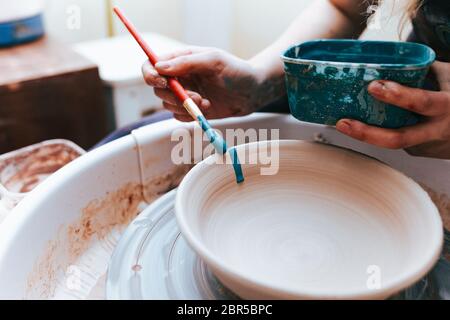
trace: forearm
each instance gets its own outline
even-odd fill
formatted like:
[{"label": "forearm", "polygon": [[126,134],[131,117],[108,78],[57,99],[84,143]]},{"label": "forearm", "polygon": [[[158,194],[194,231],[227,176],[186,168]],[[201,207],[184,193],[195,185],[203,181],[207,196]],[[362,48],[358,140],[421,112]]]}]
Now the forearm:
[{"label": "forearm", "polygon": [[[314,39],[325,38],[356,38],[365,30],[364,16],[360,13],[365,11],[370,2],[351,0],[316,0],[305,10],[300,14],[280,38],[274,43],[250,60],[251,65],[257,70],[258,76],[262,87],[270,87],[270,85],[283,86],[284,82],[282,80],[284,73],[283,66],[280,56],[285,49],[294,44]],[[275,95],[284,92],[284,88],[278,89],[271,89]],[[354,6],[348,10],[344,8],[349,8]]]}]

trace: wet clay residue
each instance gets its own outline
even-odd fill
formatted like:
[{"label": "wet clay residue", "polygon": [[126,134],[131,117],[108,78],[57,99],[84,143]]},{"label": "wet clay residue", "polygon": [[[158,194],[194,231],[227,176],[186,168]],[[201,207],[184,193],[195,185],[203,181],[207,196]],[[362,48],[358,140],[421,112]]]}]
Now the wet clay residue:
[{"label": "wet clay residue", "polygon": [[63,144],[50,144],[35,148],[29,151],[7,160],[0,164],[0,182],[10,191],[19,193],[23,193],[31,191],[41,182],[50,175],[81,155],[79,153],[68,146]]},{"label": "wet clay residue", "polygon": [[92,237],[95,236],[100,240],[105,238],[114,227],[119,226],[126,226],[137,216],[139,204],[143,201],[142,194],[141,185],[130,183],[123,188],[115,192],[111,193],[104,199],[100,201],[96,200],[92,201],[87,207],[83,209],[80,220],[68,227],[67,231],[69,242],[69,253],[71,262],[74,262],[79,255],[84,252],[91,241]]},{"label": "wet clay residue", "polygon": [[429,195],[433,202],[434,202],[440,213],[445,229],[450,231],[450,198],[447,194],[443,193],[436,192],[436,191],[423,184],[420,184]]},{"label": "wet clay residue", "polygon": [[50,241],[44,254],[38,263],[36,264],[32,273],[28,280],[28,293],[30,297],[42,299],[52,297],[54,293],[57,283],[56,279],[63,277],[68,267],[75,264],[80,256],[91,246],[94,240],[102,241],[116,227],[121,228],[125,227],[139,212],[138,208],[142,200],[142,191],[141,184],[137,183],[129,183],[117,191],[108,193],[106,197],[101,200],[95,200],[91,202],[83,209],[80,219],[61,231],[56,240]]},{"label": "wet clay residue", "polygon": [[[54,267],[55,261],[54,257],[58,257],[60,253],[58,251],[58,241],[50,241],[45,251],[45,254],[41,257],[39,262],[34,266],[32,274],[27,281],[27,296],[24,298],[39,299],[44,299],[50,296],[51,292],[53,292],[58,275],[56,270]],[[58,234],[62,234],[59,231]]]},{"label": "wet clay residue", "polygon": [[194,165],[181,165],[176,167],[173,171],[165,175],[151,178],[146,181],[144,190],[145,194],[145,199],[147,202],[151,202],[157,199],[157,198],[174,189],[179,185],[181,181],[193,166]]},{"label": "wet clay residue", "polygon": [[[79,219],[67,227],[62,227],[55,240],[50,241],[43,256],[38,260],[28,280],[27,298],[47,299],[61,296],[61,287],[64,294],[73,298],[84,299],[92,296],[92,291],[101,291],[100,287],[104,286],[103,275],[99,270],[106,270],[109,259],[116,244],[118,239],[125,228],[139,214],[142,203],[150,203],[167,192],[177,187],[184,176],[192,166],[181,166],[173,168],[168,174],[149,179],[146,183],[145,190],[146,196],[144,201],[141,183],[129,183],[117,191],[109,193],[102,199],[91,201],[83,210]],[[92,282],[92,286],[83,293],[68,290],[65,286],[69,276],[67,272],[68,268],[75,265],[79,267],[84,284]],[[82,259],[90,261],[88,265]],[[91,259],[96,255],[95,262]]]}]

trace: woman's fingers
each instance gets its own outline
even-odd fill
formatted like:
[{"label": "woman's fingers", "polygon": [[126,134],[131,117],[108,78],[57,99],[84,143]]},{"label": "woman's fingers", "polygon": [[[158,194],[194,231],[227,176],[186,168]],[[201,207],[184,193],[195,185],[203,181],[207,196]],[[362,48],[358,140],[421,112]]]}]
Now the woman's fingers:
[{"label": "woman's fingers", "polygon": [[440,90],[443,91],[449,92],[450,90],[450,63],[435,61],[432,66],[432,70],[434,73],[439,84]]},{"label": "woman's fingers", "polygon": [[192,46],[187,46],[189,47],[182,48],[178,50],[168,53],[159,56],[159,61],[164,61],[173,59],[180,56],[189,55],[201,52],[205,50],[204,48]]},{"label": "woman's fingers", "polygon": [[[154,91],[156,96],[160,98],[162,100],[171,104],[176,105],[182,106],[184,104],[168,89],[155,88]],[[186,91],[189,97],[193,99],[196,104],[201,108],[206,109],[208,108],[210,104],[208,100],[207,99],[203,99],[198,93],[191,91]]]},{"label": "woman's fingers", "polygon": [[[190,114],[189,114],[185,108],[179,105],[175,105],[167,103],[168,102],[163,102],[163,104],[164,108],[168,110],[174,114],[174,118],[175,118],[180,121],[187,122],[195,121],[194,120]],[[207,110],[203,112],[206,116]],[[208,104],[210,102],[206,100]],[[203,107],[200,108],[204,108],[204,105]]]},{"label": "woman's fingers", "polygon": [[206,74],[220,73],[225,65],[224,58],[220,51],[213,50],[194,54],[180,56],[173,59],[159,62],[155,66],[158,73],[170,76],[183,76],[189,74],[201,73]]},{"label": "woman's fingers", "polygon": [[[156,69],[151,64],[148,60],[142,65],[142,72],[145,80],[148,85],[158,88],[167,88],[167,79],[160,75]],[[204,48],[196,47],[188,47],[169,53],[160,56],[158,60],[163,61],[171,60],[183,56],[187,56],[195,53],[199,53],[205,50]]]},{"label": "woman's fingers", "polygon": [[[155,88],[154,91],[156,96],[163,100],[164,107],[175,114],[187,114],[187,112],[183,106],[183,104],[171,91],[167,89]],[[211,106],[210,101],[201,97],[198,93],[191,91],[187,91],[188,96],[195,102],[202,112],[206,113]]]},{"label": "woman's fingers", "polygon": [[427,117],[425,121],[413,126],[404,127],[399,129],[387,129],[371,126],[355,120],[345,119],[340,120],[336,126],[337,130],[349,136],[361,141],[378,146],[393,149],[407,148],[418,145],[421,145],[427,142],[448,139],[448,120],[450,101],[450,93],[443,91],[430,91],[407,87],[391,81],[379,80],[371,83],[368,88],[370,94],[379,100],[423,115]]},{"label": "woman's fingers", "polygon": [[168,84],[167,85],[167,80],[163,77],[159,75],[155,68],[151,65],[150,61],[146,61],[143,65],[142,68],[142,72],[145,82],[149,85],[156,88],[166,88]]},{"label": "woman's fingers", "polygon": [[189,116],[189,114],[182,106],[178,105],[171,104],[167,102],[163,102],[163,107],[167,110],[171,112],[175,115],[182,115]]},{"label": "woman's fingers", "polygon": [[424,143],[428,141],[440,139],[440,126],[432,122],[426,122],[411,126],[398,129],[386,129],[367,125],[359,121],[347,119],[343,119],[337,123],[336,128],[338,131],[358,140],[381,147],[392,149],[398,149],[405,148]]},{"label": "woman's fingers", "polygon": [[188,114],[184,115],[185,114],[174,114],[174,118],[179,121],[186,122],[190,122],[195,120]]},{"label": "woman's fingers", "polygon": [[181,106],[182,104],[174,94],[168,89],[155,88],[154,91],[155,95],[159,98],[165,102],[169,103],[173,105],[179,105]]},{"label": "woman's fingers", "polygon": [[449,95],[444,92],[437,92],[407,87],[391,81],[379,80],[371,82],[368,88],[369,93],[377,99],[390,104],[427,116],[438,116],[446,113],[450,102]]}]

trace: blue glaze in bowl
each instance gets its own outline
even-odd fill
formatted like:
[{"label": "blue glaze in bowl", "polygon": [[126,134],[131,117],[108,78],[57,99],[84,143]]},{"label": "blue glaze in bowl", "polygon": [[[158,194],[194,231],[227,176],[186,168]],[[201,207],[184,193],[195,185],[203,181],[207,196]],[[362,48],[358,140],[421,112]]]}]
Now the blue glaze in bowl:
[{"label": "blue glaze in bowl", "polygon": [[424,45],[414,43],[400,42],[345,40],[316,40],[303,43],[289,48],[282,57],[285,68],[288,98],[291,112],[297,119],[308,122],[333,125],[342,118],[347,118],[359,120],[369,124],[387,128],[396,128],[414,124],[420,119],[418,115],[403,109],[378,101],[368,93],[367,88],[371,81],[381,79],[394,81],[410,87],[422,87],[430,65],[434,62],[435,54],[432,49]]}]

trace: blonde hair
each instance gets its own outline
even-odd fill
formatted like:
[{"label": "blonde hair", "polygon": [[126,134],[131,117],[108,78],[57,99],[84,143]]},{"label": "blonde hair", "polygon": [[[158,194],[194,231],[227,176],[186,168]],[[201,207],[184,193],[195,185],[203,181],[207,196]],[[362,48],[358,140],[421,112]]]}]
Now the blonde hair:
[{"label": "blonde hair", "polygon": [[416,16],[418,9],[423,5],[424,1],[425,0],[410,0],[409,3],[406,8],[406,15],[412,18]]},{"label": "blonde hair", "polygon": [[400,21],[399,29],[399,33],[400,39],[402,35],[405,27],[409,20],[410,20],[416,17],[418,11],[421,7],[423,4],[425,0],[409,0],[409,2],[406,6],[405,9],[406,9],[404,14]]}]

